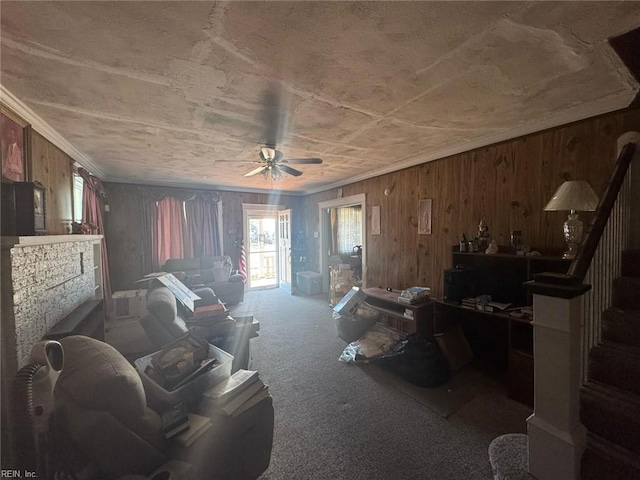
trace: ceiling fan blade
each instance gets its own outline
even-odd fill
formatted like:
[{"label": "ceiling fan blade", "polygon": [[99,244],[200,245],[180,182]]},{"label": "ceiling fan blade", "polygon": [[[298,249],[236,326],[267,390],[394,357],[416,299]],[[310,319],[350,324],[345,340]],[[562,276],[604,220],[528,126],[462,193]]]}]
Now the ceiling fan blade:
[{"label": "ceiling fan blade", "polygon": [[323,163],[322,159],[318,158],[293,158],[291,159],[286,159],[285,161],[286,163],[295,164],[321,164]]},{"label": "ceiling fan blade", "polygon": [[266,147],[262,147],[260,151],[260,156],[263,161],[267,162],[274,159],[276,155],[276,151],[274,148]]},{"label": "ceiling fan blade", "polygon": [[277,168],[289,174],[297,177],[298,176],[302,175],[303,172],[299,171],[288,166],[284,164],[279,164]]},{"label": "ceiling fan blade", "polygon": [[281,151],[277,150],[275,150],[275,155],[273,158],[274,162],[277,163],[283,160],[283,155]]},{"label": "ceiling fan blade", "polygon": [[269,169],[265,166],[263,165],[249,172],[244,175],[246,177],[252,176],[254,175],[262,172],[267,170]]}]

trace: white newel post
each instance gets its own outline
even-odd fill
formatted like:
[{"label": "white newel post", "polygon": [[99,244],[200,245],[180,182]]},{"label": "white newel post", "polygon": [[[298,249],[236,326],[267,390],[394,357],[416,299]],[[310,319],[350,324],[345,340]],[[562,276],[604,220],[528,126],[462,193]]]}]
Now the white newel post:
[{"label": "white newel post", "polygon": [[581,285],[566,290],[562,296],[570,296],[574,298],[561,298],[538,293],[534,293],[534,352],[535,384],[534,413],[528,418],[529,454],[529,473],[538,480],[579,480],[581,459],[586,446],[586,429],[580,422],[579,392],[581,383],[581,322],[582,312],[580,296],[590,287]]}]

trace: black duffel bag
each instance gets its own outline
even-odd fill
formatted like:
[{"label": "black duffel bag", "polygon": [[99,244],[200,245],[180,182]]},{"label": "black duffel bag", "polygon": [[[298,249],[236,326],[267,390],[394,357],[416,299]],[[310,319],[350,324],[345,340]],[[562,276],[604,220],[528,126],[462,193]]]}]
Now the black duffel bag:
[{"label": "black duffel bag", "polygon": [[433,388],[441,385],[447,382],[450,376],[448,361],[442,354],[437,344],[428,341],[420,335],[412,334],[398,344],[391,353],[380,358],[377,363],[408,381],[419,386]]}]

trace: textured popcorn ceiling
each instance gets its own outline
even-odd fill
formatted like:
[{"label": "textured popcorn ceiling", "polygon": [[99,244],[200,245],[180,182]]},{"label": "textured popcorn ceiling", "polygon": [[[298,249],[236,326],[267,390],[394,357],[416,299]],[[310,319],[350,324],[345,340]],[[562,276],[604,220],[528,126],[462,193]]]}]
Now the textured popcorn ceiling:
[{"label": "textured popcorn ceiling", "polygon": [[260,176],[242,176],[256,166],[259,148],[273,130],[281,136],[277,147],[288,157],[321,157],[325,164],[296,166],[305,173],[298,179],[287,175],[272,187],[286,191],[306,192],[428,161],[441,156],[627,106],[639,87],[606,41],[640,25],[640,2],[96,2],[55,2],[2,2],[1,84],[70,143],[84,158],[79,160],[105,180],[266,190],[273,186]]}]

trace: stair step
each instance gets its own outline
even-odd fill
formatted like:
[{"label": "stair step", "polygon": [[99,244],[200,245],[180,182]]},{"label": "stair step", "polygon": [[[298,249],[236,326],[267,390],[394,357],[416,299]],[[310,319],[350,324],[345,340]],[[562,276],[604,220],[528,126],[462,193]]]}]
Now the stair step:
[{"label": "stair step", "polygon": [[622,252],[621,261],[622,276],[633,277],[640,277],[640,249],[630,249]]},{"label": "stair step", "polygon": [[581,480],[638,480],[640,477],[640,462],[638,455],[611,443],[593,434],[589,433],[587,439],[587,448],[582,457],[581,474]]},{"label": "stair step", "polygon": [[602,438],[640,454],[640,395],[636,394],[594,381],[589,381],[581,389],[580,403],[581,407],[580,414],[583,425],[591,432]]},{"label": "stair step", "polygon": [[603,312],[602,319],[602,339],[611,341],[640,347],[640,310],[636,310],[613,308],[609,308]]},{"label": "stair step", "polygon": [[623,276],[618,278],[613,281],[612,300],[612,306],[614,307],[640,310],[640,277]]},{"label": "stair step", "polygon": [[640,394],[640,370],[637,365],[640,365],[640,348],[606,341],[592,348],[589,357],[589,379],[617,387],[621,389],[630,391],[634,393]]}]

